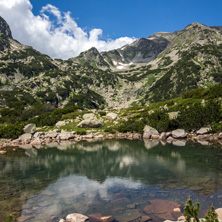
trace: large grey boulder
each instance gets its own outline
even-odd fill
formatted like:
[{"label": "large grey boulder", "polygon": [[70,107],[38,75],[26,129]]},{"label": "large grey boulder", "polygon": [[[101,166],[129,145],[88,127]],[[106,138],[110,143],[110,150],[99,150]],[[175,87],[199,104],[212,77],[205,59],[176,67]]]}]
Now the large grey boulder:
[{"label": "large grey boulder", "polygon": [[28,124],[27,124],[23,129],[25,133],[31,133],[32,134],[36,132],[36,125],[32,123]]},{"label": "large grey boulder", "polygon": [[108,113],[105,118],[110,120],[114,120],[119,116],[115,113]]},{"label": "large grey boulder", "polygon": [[184,129],[179,129],[172,131],[172,137],[176,139],[180,139],[187,138],[187,134]]},{"label": "large grey boulder", "polygon": [[159,132],[154,128],[150,126],[147,125],[145,126],[143,132],[144,130],[143,137],[145,139],[150,139],[152,135],[159,135]]},{"label": "large grey boulder", "polygon": [[83,120],[77,125],[78,127],[87,128],[93,128],[102,127],[103,125],[104,124],[102,119],[98,119],[94,113],[91,113],[83,115]]},{"label": "large grey boulder", "polygon": [[196,134],[199,135],[203,135],[209,133],[211,131],[211,127],[203,127],[197,131]]},{"label": "large grey boulder", "polygon": [[24,133],[26,134],[22,134],[17,140],[18,142],[22,144],[26,144],[30,143],[32,138],[32,134],[30,133]]}]

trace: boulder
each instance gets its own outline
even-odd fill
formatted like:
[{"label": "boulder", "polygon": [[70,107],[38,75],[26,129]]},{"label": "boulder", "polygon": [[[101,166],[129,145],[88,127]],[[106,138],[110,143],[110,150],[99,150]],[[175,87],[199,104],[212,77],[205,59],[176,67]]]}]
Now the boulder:
[{"label": "boulder", "polygon": [[165,132],[162,132],[160,135],[160,140],[166,140],[167,138],[167,136]]},{"label": "boulder", "polygon": [[59,128],[66,125],[66,121],[59,121],[54,125],[58,128]]},{"label": "boulder", "polygon": [[203,127],[197,131],[196,134],[199,135],[203,135],[209,133],[211,131],[211,127]]},{"label": "boulder", "polygon": [[89,217],[86,216],[81,214],[75,213],[67,215],[66,220],[66,222],[84,222],[89,221]]},{"label": "boulder", "polygon": [[78,127],[87,128],[93,128],[102,127],[103,125],[103,121],[102,119],[98,119],[95,114],[91,113],[83,115],[83,120],[77,125]]},{"label": "boulder", "polygon": [[159,135],[158,131],[154,128],[150,126],[146,125],[144,128],[143,138],[147,139],[151,139],[149,138],[153,135]]},{"label": "boulder", "polygon": [[180,112],[178,111],[176,112],[170,112],[168,113],[170,121],[171,120],[176,119],[178,116]]},{"label": "boulder", "polygon": [[0,150],[0,155],[4,155],[7,151],[4,150]]},{"label": "boulder", "polygon": [[23,128],[23,129],[25,133],[31,133],[32,134],[36,132],[36,125],[32,123],[31,123],[27,125]]},{"label": "boulder", "polygon": [[179,129],[172,131],[172,137],[176,139],[178,139],[187,138],[187,134],[184,129]]},{"label": "boulder", "polygon": [[57,138],[59,139],[57,140],[68,140],[76,138],[75,137],[75,133],[69,132],[65,132],[58,134]]},{"label": "boulder", "polygon": [[218,214],[218,219],[221,219],[222,221],[222,208],[219,208],[214,211]]},{"label": "boulder", "polygon": [[105,118],[110,120],[114,120],[119,116],[115,113],[108,113]]},{"label": "boulder", "polygon": [[100,214],[92,214],[88,216],[90,217],[89,218],[90,222],[113,222],[117,220],[112,216],[111,215],[109,216],[103,216]]},{"label": "boulder", "polygon": [[17,139],[20,143],[25,144],[27,144],[31,142],[32,134],[30,133],[26,133],[24,134],[23,134]]},{"label": "boulder", "polygon": [[143,211],[147,214],[154,220],[160,221],[167,220],[176,220],[179,216],[183,216],[181,212],[175,212],[174,210],[176,207],[177,209],[179,205],[180,204],[174,201],[165,200],[157,199],[153,199],[155,200],[150,200],[150,202],[151,204],[146,206]]}]

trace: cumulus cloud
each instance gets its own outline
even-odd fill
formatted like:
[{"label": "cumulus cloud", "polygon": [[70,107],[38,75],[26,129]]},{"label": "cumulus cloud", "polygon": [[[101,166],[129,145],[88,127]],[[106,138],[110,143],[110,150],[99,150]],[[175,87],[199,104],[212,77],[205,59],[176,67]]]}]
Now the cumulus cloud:
[{"label": "cumulus cloud", "polygon": [[107,51],[121,47],[126,44],[133,42],[136,38],[123,37],[113,40],[114,39],[101,40],[102,34],[102,29],[93,29],[89,32],[84,31],[71,16],[71,12],[62,12],[55,6],[48,4],[41,9],[39,15],[34,15],[32,12],[32,5],[29,0],[0,0],[0,15],[7,21],[11,28],[13,37],[24,44],[29,45],[43,53],[47,54],[54,58],[58,58],[67,59],[76,56],[81,52],[86,50],[92,47],[96,47],[100,51]]}]

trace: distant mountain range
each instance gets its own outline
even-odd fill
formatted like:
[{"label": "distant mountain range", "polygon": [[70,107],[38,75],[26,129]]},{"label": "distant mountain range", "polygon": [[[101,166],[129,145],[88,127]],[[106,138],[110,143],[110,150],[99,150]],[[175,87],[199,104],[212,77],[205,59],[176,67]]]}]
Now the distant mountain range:
[{"label": "distant mountain range", "polygon": [[184,92],[188,90],[200,87],[208,87],[215,84],[222,83],[222,26],[217,26],[210,27],[197,23],[190,24],[181,31],[176,31],[172,33],[162,32],[153,34],[147,38],[141,38],[132,43],[115,50],[100,53],[96,48],[92,48],[69,60],[51,59],[49,56],[42,54],[31,47],[23,45],[17,41],[13,39],[10,28],[4,19],[0,17],[0,108],[11,107],[22,102],[25,106],[37,103],[50,103],[62,107],[70,105],[79,105],[88,108],[110,107],[115,108],[127,107],[131,105],[142,105],[173,98],[180,96]]}]

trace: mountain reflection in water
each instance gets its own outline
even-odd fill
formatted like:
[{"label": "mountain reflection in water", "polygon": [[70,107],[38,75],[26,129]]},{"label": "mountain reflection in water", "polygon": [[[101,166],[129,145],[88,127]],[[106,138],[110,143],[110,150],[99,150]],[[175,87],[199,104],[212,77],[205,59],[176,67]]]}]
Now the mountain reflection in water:
[{"label": "mountain reflection in water", "polygon": [[137,203],[139,209],[143,209],[151,200],[156,198],[174,200],[183,203],[190,194],[194,199],[199,199],[203,208],[208,208],[213,202],[216,207],[222,207],[222,174],[222,152],[221,147],[209,146],[203,146],[199,144],[186,144],[186,142],[180,141],[169,144],[151,141],[104,140],[104,141],[50,144],[41,149],[32,148],[17,152],[9,152],[5,155],[0,157],[0,197],[0,220],[4,221],[8,213],[13,213],[17,216],[22,214],[21,221],[30,217],[30,221],[57,220],[55,216],[63,217],[70,213],[76,212],[85,214],[98,213],[105,215],[113,214],[121,222],[127,213],[126,203],[122,205],[112,204],[117,193],[126,193],[129,203]]}]

